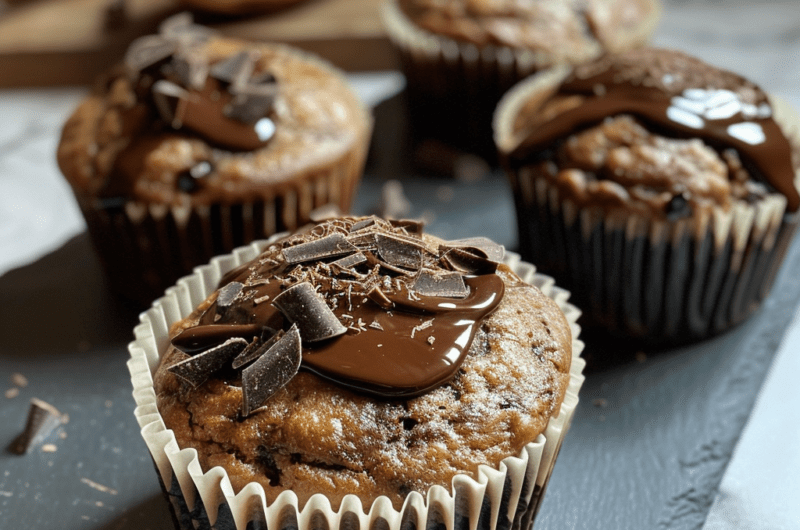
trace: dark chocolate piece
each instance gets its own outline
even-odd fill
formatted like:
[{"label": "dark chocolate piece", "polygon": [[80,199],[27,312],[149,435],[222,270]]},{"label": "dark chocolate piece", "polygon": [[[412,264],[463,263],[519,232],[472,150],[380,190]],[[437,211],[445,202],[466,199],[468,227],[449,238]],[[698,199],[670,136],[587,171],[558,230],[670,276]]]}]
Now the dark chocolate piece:
[{"label": "dark chocolate piece", "polygon": [[293,264],[316,260],[351,253],[357,252],[358,249],[352,244],[340,233],[335,233],[325,237],[283,249],[283,255],[288,264]]},{"label": "dark chocolate piece", "polygon": [[209,67],[206,62],[185,57],[178,56],[174,58],[169,65],[170,70],[184,87],[199,91],[203,89],[206,83],[209,72]]},{"label": "dark chocolate piece", "polygon": [[224,109],[224,114],[228,117],[244,123],[255,124],[269,113],[273,106],[277,91],[277,84],[271,84],[254,85],[250,84],[237,88],[233,90],[234,98]]},{"label": "dark chocolate piece", "polygon": [[398,237],[390,234],[378,233],[375,237],[377,245],[377,251],[379,256],[384,260],[391,265],[415,270],[420,268],[422,262],[424,247],[419,243],[413,242],[408,239]]},{"label": "dark chocolate piece", "polygon": [[393,219],[388,222],[394,227],[403,229],[410,234],[422,235],[424,227],[424,222],[419,220],[402,219],[396,220]]},{"label": "dark chocolate piece", "polygon": [[158,35],[148,35],[136,39],[129,47],[124,58],[124,63],[130,74],[135,76],[147,68],[152,67],[167,60],[176,50],[175,43],[168,40]]},{"label": "dark chocolate piece", "polygon": [[337,267],[340,269],[348,269],[367,261],[367,257],[361,252],[357,252],[346,256],[335,261],[329,265]]},{"label": "dark chocolate piece", "polygon": [[242,51],[212,65],[210,69],[210,75],[217,80],[228,83],[235,86],[242,86],[247,82],[252,74],[255,63],[251,51]]},{"label": "dark chocolate piece", "polygon": [[475,237],[449,241],[442,245],[443,248],[459,248],[467,251],[473,254],[482,255],[492,261],[500,263],[504,259],[505,250],[503,246],[485,237]]},{"label": "dark chocolate piece", "polygon": [[483,256],[478,255],[459,248],[454,248],[449,250],[442,256],[442,260],[448,264],[453,270],[471,274],[490,274],[496,271],[498,263]]},{"label": "dark chocolate piece", "polygon": [[179,128],[181,125],[179,115],[179,107],[181,100],[186,100],[189,96],[189,92],[175,83],[163,79],[155,82],[152,88],[153,99],[159,114],[163,120],[174,128]]},{"label": "dark chocolate piece", "polygon": [[14,453],[20,455],[28,453],[36,446],[40,444],[62,423],[63,419],[61,413],[54,407],[48,403],[33,397],[31,401],[27,419],[24,431],[13,441],[9,449]]},{"label": "dark chocolate piece", "polygon": [[242,371],[242,390],[243,394],[242,415],[246,417],[252,412],[263,405],[267,400],[290,381],[298,373],[302,357],[301,338],[297,325],[293,325],[274,345],[263,353],[253,364]]},{"label": "dark chocolate piece", "polygon": [[227,340],[223,343],[202,353],[179,362],[169,367],[169,371],[196,388],[206,381],[210,375],[222,368],[247,347],[248,341],[242,338],[235,337]]},{"label": "dark chocolate piece", "polygon": [[353,224],[350,229],[350,233],[353,233],[375,225],[377,219],[373,216],[372,216],[365,219],[363,219]]},{"label": "dark chocolate piece", "polygon": [[261,356],[279,340],[283,337],[285,333],[283,330],[280,330],[265,341],[255,338],[232,362],[232,368],[237,369],[242,367]]},{"label": "dark chocolate piece", "polygon": [[234,281],[229,283],[220,289],[216,302],[218,308],[226,308],[230,307],[241,293],[244,287],[242,283]]},{"label": "dark chocolate piece", "polygon": [[346,333],[347,328],[343,326],[322,297],[318,294],[310,283],[303,282],[292,286],[280,294],[272,301],[273,305],[279,309],[290,322],[298,324],[303,342],[315,342],[335,337]]},{"label": "dark chocolate piece", "polygon": [[685,194],[681,193],[672,197],[673,198],[664,205],[667,220],[671,221],[675,221],[681,218],[690,216],[692,212],[691,206]]},{"label": "dark chocolate piece", "polygon": [[462,274],[455,272],[436,272],[429,270],[422,270],[416,279],[412,287],[417,294],[425,296],[432,296],[452,298],[463,298],[467,296],[469,292],[464,282]]}]

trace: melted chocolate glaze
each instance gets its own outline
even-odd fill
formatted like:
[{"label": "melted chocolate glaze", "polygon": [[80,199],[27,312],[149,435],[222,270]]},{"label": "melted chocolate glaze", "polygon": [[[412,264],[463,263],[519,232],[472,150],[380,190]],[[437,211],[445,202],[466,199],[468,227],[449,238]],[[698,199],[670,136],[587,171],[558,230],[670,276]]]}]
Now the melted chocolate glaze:
[{"label": "melted chocolate glaze", "polygon": [[[716,90],[708,86],[699,86],[679,92],[667,90],[661,82],[645,83],[643,79],[631,80],[622,69],[612,63],[610,67],[596,74],[581,78],[573,75],[564,81],[558,90],[559,95],[579,95],[585,98],[581,105],[561,113],[530,131],[526,137],[509,156],[509,162],[518,167],[535,158],[537,153],[576,131],[595,125],[607,117],[622,114],[631,114],[659,128],[659,132],[679,138],[700,138],[719,151],[729,148],[737,150],[744,161],[757,170],[755,175],[787,198],[787,210],[795,212],[800,205],[800,195],[794,184],[795,170],[792,164],[792,148],[779,126],[772,117],[767,96],[758,89],[756,104],[744,104],[735,93],[728,90]],[[722,103],[726,108],[714,107],[713,97],[728,99]]]}]

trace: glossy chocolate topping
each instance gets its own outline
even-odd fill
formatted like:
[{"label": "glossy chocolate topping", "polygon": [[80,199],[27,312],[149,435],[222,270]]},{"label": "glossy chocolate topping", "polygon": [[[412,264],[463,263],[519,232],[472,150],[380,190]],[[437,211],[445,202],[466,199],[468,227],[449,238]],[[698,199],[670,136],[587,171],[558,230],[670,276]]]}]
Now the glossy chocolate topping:
[{"label": "glossy chocolate topping", "polygon": [[[502,247],[487,240],[466,240],[461,247],[458,241],[446,243],[408,231],[399,223],[394,224],[377,218],[328,220],[307,232],[284,240],[269,248],[253,262],[230,272],[220,283],[226,294],[235,293],[232,304],[227,296],[223,307],[218,297],[200,317],[196,326],[184,330],[173,339],[173,345],[191,356],[234,337],[265,341],[278,330],[287,330],[293,322],[301,329],[303,369],[355,390],[386,397],[408,397],[420,394],[449,380],[463,362],[481,321],[496,308],[503,296],[504,282],[493,272],[497,264],[492,259],[502,258]],[[464,259],[450,259],[450,253],[469,254],[473,259],[467,266]],[[306,339],[320,328],[332,329],[326,336]],[[314,328],[304,333],[304,324]],[[289,290],[299,293],[286,298]]]},{"label": "glossy chocolate topping", "polygon": [[509,155],[511,164],[523,164],[554,143],[577,131],[591,126],[610,116],[630,114],[657,128],[662,135],[683,138],[700,138],[719,152],[732,147],[738,152],[744,162],[754,169],[750,172],[787,197],[788,211],[796,211],[800,205],[800,195],[794,184],[795,172],[792,161],[792,147],[773,117],[767,95],[756,86],[739,76],[713,68],[683,54],[661,50],[643,50],[605,59],[591,65],[577,68],[558,88],[556,98],[580,97],[580,104],[558,113],[551,119],[531,126],[524,139]]}]

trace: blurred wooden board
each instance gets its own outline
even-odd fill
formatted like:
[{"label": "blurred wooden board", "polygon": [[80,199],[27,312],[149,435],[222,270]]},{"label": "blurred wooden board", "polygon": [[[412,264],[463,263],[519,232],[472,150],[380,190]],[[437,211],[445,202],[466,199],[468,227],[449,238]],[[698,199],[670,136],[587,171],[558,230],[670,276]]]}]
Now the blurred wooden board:
[{"label": "blurred wooden board", "polygon": [[[121,57],[129,43],[138,36],[154,32],[162,19],[180,10],[176,0],[125,0],[126,19],[123,24],[108,24],[108,9],[113,0],[18,0],[0,14],[0,87],[15,87],[87,84]],[[251,39],[287,42],[318,54],[344,69],[351,71],[388,69],[396,68],[396,59],[382,29],[379,14],[381,0],[309,0],[276,13],[245,18],[220,19],[198,13],[197,19],[227,35]]]}]

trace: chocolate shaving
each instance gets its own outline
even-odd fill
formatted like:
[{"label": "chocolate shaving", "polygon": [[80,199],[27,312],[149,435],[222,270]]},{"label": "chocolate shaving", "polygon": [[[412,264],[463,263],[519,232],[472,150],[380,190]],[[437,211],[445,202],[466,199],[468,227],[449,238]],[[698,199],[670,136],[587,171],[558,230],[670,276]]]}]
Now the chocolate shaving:
[{"label": "chocolate shaving", "polygon": [[401,228],[410,234],[419,235],[423,233],[424,223],[423,221],[406,219],[394,220],[393,219],[388,221],[393,227],[397,228]]},{"label": "chocolate shaving", "polygon": [[336,267],[341,270],[348,269],[358,265],[367,261],[367,257],[361,252],[358,252],[339,259],[331,263],[330,265]]},{"label": "chocolate shaving", "polygon": [[130,74],[134,77],[146,69],[157,65],[165,61],[172,56],[176,49],[175,43],[170,41],[159,35],[147,35],[134,40],[127,50],[124,59],[124,63]]},{"label": "chocolate shaving", "polygon": [[253,72],[255,61],[251,52],[245,50],[224,59],[212,65],[209,73],[213,77],[218,80],[238,87],[246,84]]},{"label": "chocolate shaving", "polygon": [[350,229],[350,233],[353,233],[375,225],[376,223],[376,217],[372,216],[361,220],[353,224]]},{"label": "chocolate shaving", "polygon": [[210,375],[222,368],[247,347],[248,341],[238,336],[227,340],[223,343],[202,353],[179,362],[169,367],[169,371],[196,388],[206,381]]},{"label": "chocolate shaving", "polygon": [[277,92],[277,84],[265,84],[263,85],[246,85],[233,90],[234,97],[230,103],[225,107],[224,112],[225,116],[243,123],[254,124],[267,115],[272,108]]},{"label": "chocolate shaving", "polygon": [[284,258],[289,264],[293,264],[326,258],[339,255],[357,252],[358,249],[351,243],[340,233],[335,233],[322,238],[283,249],[283,254]]},{"label": "chocolate shaving", "polygon": [[377,257],[371,252],[367,251],[364,254],[370,267],[377,265],[383,268],[392,272],[406,276],[411,276],[414,272],[393,265],[385,261],[381,260]]},{"label": "chocolate shaving", "polygon": [[469,274],[489,274],[496,271],[498,263],[487,258],[458,248],[454,248],[449,250],[442,256],[442,260],[453,270]]},{"label": "chocolate shaving", "polygon": [[346,332],[347,328],[343,326],[322,297],[315,291],[313,286],[307,282],[302,282],[291,287],[274,298],[272,304],[279,309],[290,322],[295,323],[299,326],[301,338],[305,342],[315,342],[338,336]]},{"label": "chocolate shaving", "polygon": [[60,412],[54,407],[48,403],[33,397],[31,401],[27,419],[24,431],[14,440],[9,448],[11,452],[20,455],[30,452],[32,448],[40,444],[63,422],[63,418]]},{"label": "chocolate shaving", "polygon": [[498,263],[503,261],[505,250],[503,246],[485,237],[475,237],[449,241],[440,247],[440,251],[447,249],[457,248],[481,256]]},{"label": "chocolate shaving", "polygon": [[176,128],[181,126],[178,119],[178,108],[181,101],[189,98],[189,92],[183,88],[176,84],[166,80],[159,80],[154,83],[152,90],[153,99],[160,116],[167,123]]},{"label": "chocolate shaving", "polygon": [[229,283],[220,289],[216,300],[217,308],[224,308],[226,309],[232,305],[241,293],[244,287],[242,283],[234,281]]},{"label": "chocolate shaving", "polygon": [[203,89],[206,83],[209,72],[209,67],[206,62],[186,57],[174,57],[169,66],[171,71],[183,86],[199,91]]},{"label": "chocolate shaving", "polygon": [[378,233],[375,237],[377,245],[377,251],[379,256],[384,260],[391,265],[415,270],[419,268],[422,262],[423,248],[420,244],[389,234]]},{"label": "chocolate shaving", "polygon": [[378,287],[374,287],[367,293],[367,297],[381,307],[389,310],[394,308],[394,304]]},{"label": "chocolate shaving", "polygon": [[265,341],[263,341],[257,337],[232,361],[232,369],[238,369],[245,365],[258,358],[284,336],[285,332],[280,330]]},{"label": "chocolate shaving", "polygon": [[451,298],[463,298],[467,296],[469,292],[464,282],[462,274],[455,272],[446,273],[442,272],[438,273],[430,270],[423,270],[417,277],[412,287],[417,294],[425,296],[433,296]]},{"label": "chocolate shaving", "polygon": [[298,373],[302,357],[301,337],[296,323],[274,344],[269,348],[250,366],[244,369],[242,373],[242,390],[243,394],[242,415],[247,418],[254,410],[260,407],[273,395],[290,381]]}]

